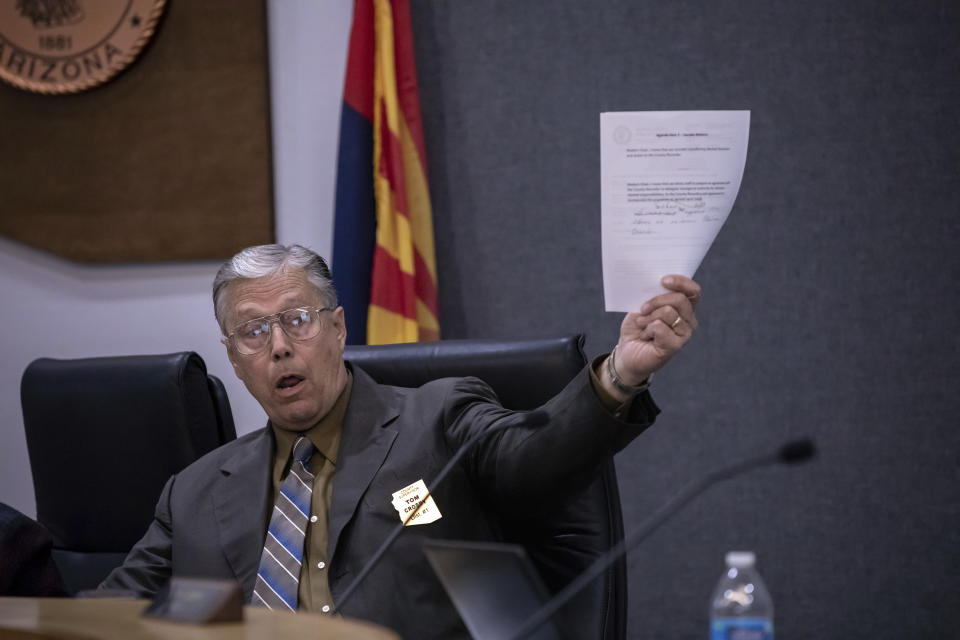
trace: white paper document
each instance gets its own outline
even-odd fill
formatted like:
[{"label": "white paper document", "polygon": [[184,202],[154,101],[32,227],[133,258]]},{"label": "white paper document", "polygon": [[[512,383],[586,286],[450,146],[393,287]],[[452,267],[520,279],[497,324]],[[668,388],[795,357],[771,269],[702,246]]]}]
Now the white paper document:
[{"label": "white paper document", "polygon": [[601,149],[601,205],[604,295],[606,311],[637,311],[646,300],[665,291],[659,282],[662,276],[670,274],[694,275],[730,212],[740,187],[746,157],[750,111],[665,111],[661,112],[607,112],[600,115]]}]

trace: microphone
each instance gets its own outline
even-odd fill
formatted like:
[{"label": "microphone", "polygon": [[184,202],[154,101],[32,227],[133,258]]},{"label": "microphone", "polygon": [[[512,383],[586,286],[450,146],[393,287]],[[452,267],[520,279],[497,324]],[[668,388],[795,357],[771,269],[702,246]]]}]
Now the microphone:
[{"label": "microphone", "polygon": [[468,450],[481,438],[495,434],[510,428],[525,427],[539,428],[549,421],[546,411],[538,409],[532,411],[509,414],[482,431],[475,434],[462,444],[448,462],[427,487],[427,491],[416,505],[410,511],[405,520],[396,527],[371,557],[340,597],[331,614],[338,614],[366,577],[377,564],[432,494]]},{"label": "microphone", "polygon": [[806,461],[814,456],[816,452],[814,444],[812,440],[808,438],[799,440],[788,443],[779,449],[778,456],[781,462],[787,464],[794,464]]},{"label": "microphone", "polygon": [[508,640],[520,640],[527,637],[548,620],[573,597],[629,550],[644,540],[694,498],[718,482],[732,478],[751,470],[774,464],[796,464],[805,462],[815,455],[816,449],[812,439],[805,438],[788,442],[776,451],[755,456],[721,467],[692,482],[644,521],[638,529],[614,545],[580,575],[559,591],[545,604],[525,621]]}]

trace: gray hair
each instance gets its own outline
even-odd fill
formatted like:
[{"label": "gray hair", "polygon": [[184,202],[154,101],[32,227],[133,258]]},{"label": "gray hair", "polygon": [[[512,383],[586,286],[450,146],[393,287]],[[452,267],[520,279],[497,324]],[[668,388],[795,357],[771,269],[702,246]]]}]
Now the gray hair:
[{"label": "gray hair", "polygon": [[223,334],[227,335],[225,301],[227,285],[238,279],[251,279],[269,276],[290,268],[302,268],[309,282],[315,286],[325,306],[332,308],[337,306],[337,296],[327,263],[316,252],[296,244],[286,246],[278,244],[269,244],[245,248],[227,261],[219,268],[213,283],[213,299],[215,316]]}]

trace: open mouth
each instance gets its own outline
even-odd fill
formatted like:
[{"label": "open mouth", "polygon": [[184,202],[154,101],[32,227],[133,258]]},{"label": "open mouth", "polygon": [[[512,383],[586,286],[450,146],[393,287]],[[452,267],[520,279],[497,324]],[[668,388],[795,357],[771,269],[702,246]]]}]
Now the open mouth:
[{"label": "open mouth", "polygon": [[282,377],[277,381],[276,388],[282,391],[289,390],[298,387],[303,382],[304,378],[297,375],[287,375]]}]

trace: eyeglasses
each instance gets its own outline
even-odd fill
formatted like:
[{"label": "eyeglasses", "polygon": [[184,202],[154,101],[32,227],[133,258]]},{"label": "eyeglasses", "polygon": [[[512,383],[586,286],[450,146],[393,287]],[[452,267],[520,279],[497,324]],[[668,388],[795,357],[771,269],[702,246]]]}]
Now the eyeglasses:
[{"label": "eyeglasses", "polygon": [[266,349],[269,344],[273,325],[277,323],[286,335],[290,338],[297,341],[304,341],[316,337],[323,328],[323,324],[320,313],[326,311],[331,311],[331,308],[313,308],[306,307],[289,309],[270,315],[249,320],[239,325],[226,337],[241,355],[254,355]]}]

